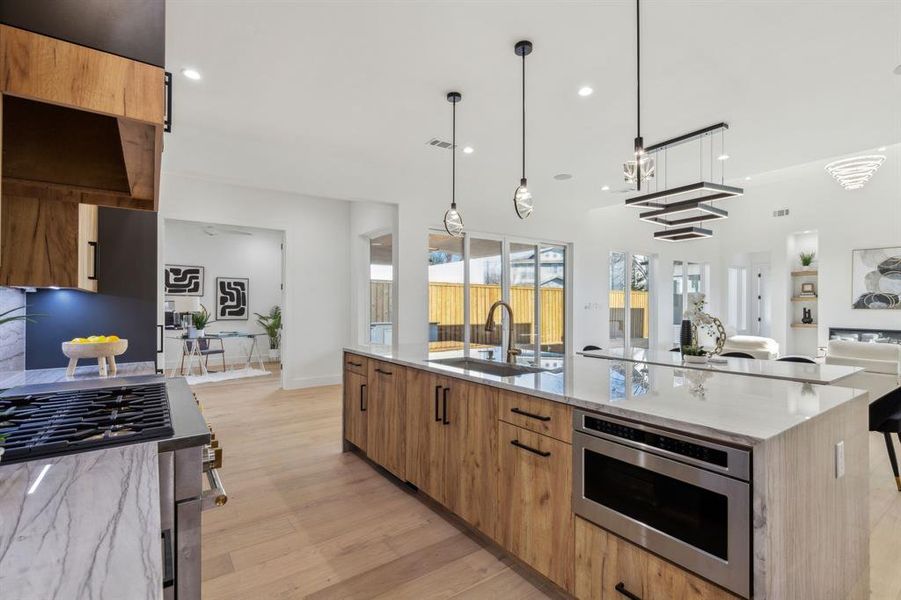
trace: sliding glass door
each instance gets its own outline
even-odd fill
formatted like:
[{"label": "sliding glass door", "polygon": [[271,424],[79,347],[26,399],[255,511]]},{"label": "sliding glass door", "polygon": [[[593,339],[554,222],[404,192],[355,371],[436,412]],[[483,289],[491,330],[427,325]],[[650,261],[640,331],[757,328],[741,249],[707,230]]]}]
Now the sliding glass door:
[{"label": "sliding glass door", "polygon": [[[432,351],[461,349],[475,356],[495,360],[505,360],[508,340],[507,331],[513,330],[513,346],[520,350],[524,361],[533,362],[542,357],[561,356],[565,353],[566,305],[566,245],[472,235],[455,239],[435,231],[429,235],[429,285],[430,347]],[[485,332],[485,326],[490,308],[498,300],[504,300],[512,309],[513,323],[502,306],[497,309],[493,318],[498,325],[493,332]],[[462,323],[462,335],[451,334],[451,320]],[[449,252],[452,243],[458,244]]]}]

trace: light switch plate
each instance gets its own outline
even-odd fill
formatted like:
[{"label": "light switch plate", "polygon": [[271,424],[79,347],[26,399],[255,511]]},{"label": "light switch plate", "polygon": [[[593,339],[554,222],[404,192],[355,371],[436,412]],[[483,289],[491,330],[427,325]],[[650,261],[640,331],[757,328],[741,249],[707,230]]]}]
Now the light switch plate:
[{"label": "light switch plate", "polygon": [[845,464],[844,441],[841,441],[835,444],[835,478],[838,479],[844,476],[845,472]]}]

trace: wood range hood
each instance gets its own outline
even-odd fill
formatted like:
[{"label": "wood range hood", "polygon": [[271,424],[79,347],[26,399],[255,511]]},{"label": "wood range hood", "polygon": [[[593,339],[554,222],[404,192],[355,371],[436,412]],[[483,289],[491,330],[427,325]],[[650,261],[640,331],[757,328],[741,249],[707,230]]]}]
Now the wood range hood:
[{"label": "wood range hood", "polygon": [[76,202],[96,205],[155,211],[158,207],[159,179],[165,112],[165,73],[161,68],[5,25],[0,25],[0,88],[2,102],[2,196]]}]

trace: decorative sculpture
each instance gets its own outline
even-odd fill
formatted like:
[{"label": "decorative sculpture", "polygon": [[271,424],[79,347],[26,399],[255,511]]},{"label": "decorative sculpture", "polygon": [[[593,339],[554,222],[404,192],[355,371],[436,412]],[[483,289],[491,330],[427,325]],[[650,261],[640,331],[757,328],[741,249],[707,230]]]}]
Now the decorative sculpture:
[{"label": "decorative sculpture", "polygon": [[709,354],[716,355],[721,353],[727,337],[725,329],[720,319],[704,311],[704,307],[706,303],[705,294],[701,293],[690,293],[688,296],[688,308],[684,314],[684,318],[690,321],[692,325],[692,329],[693,345],[698,345],[698,331],[701,327],[705,332],[716,340],[715,349]]}]

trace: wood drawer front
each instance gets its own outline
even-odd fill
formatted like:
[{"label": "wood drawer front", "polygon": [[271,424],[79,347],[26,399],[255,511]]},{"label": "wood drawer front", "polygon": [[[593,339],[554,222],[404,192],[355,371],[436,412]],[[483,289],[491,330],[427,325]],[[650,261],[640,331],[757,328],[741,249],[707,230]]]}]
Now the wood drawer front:
[{"label": "wood drawer front", "polygon": [[368,366],[368,359],[364,357],[355,354],[345,353],[344,358],[344,366],[346,370],[363,376],[367,376]]},{"label": "wood drawer front", "polygon": [[575,521],[575,596],[581,600],[625,600],[628,596],[617,590],[617,585],[622,585],[626,591],[643,600],[663,600],[667,599],[694,600],[739,600],[739,597],[680,568],[626,541],[587,521],[577,517]]},{"label": "wood drawer front", "polygon": [[558,440],[500,421],[498,425],[499,486],[498,497],[498,539],[505,548],[543,575],[567,591],[572,593],[574,584],[574,517],[572,509],[572,446]]},{"label": "wood drawer front", "polygon": [[531,396],[505,391],[501,391],[500,396],[499,418],[514,425],[549,436],[567,443],[571,443],[572,437],[572,408],[567,405]]}]

